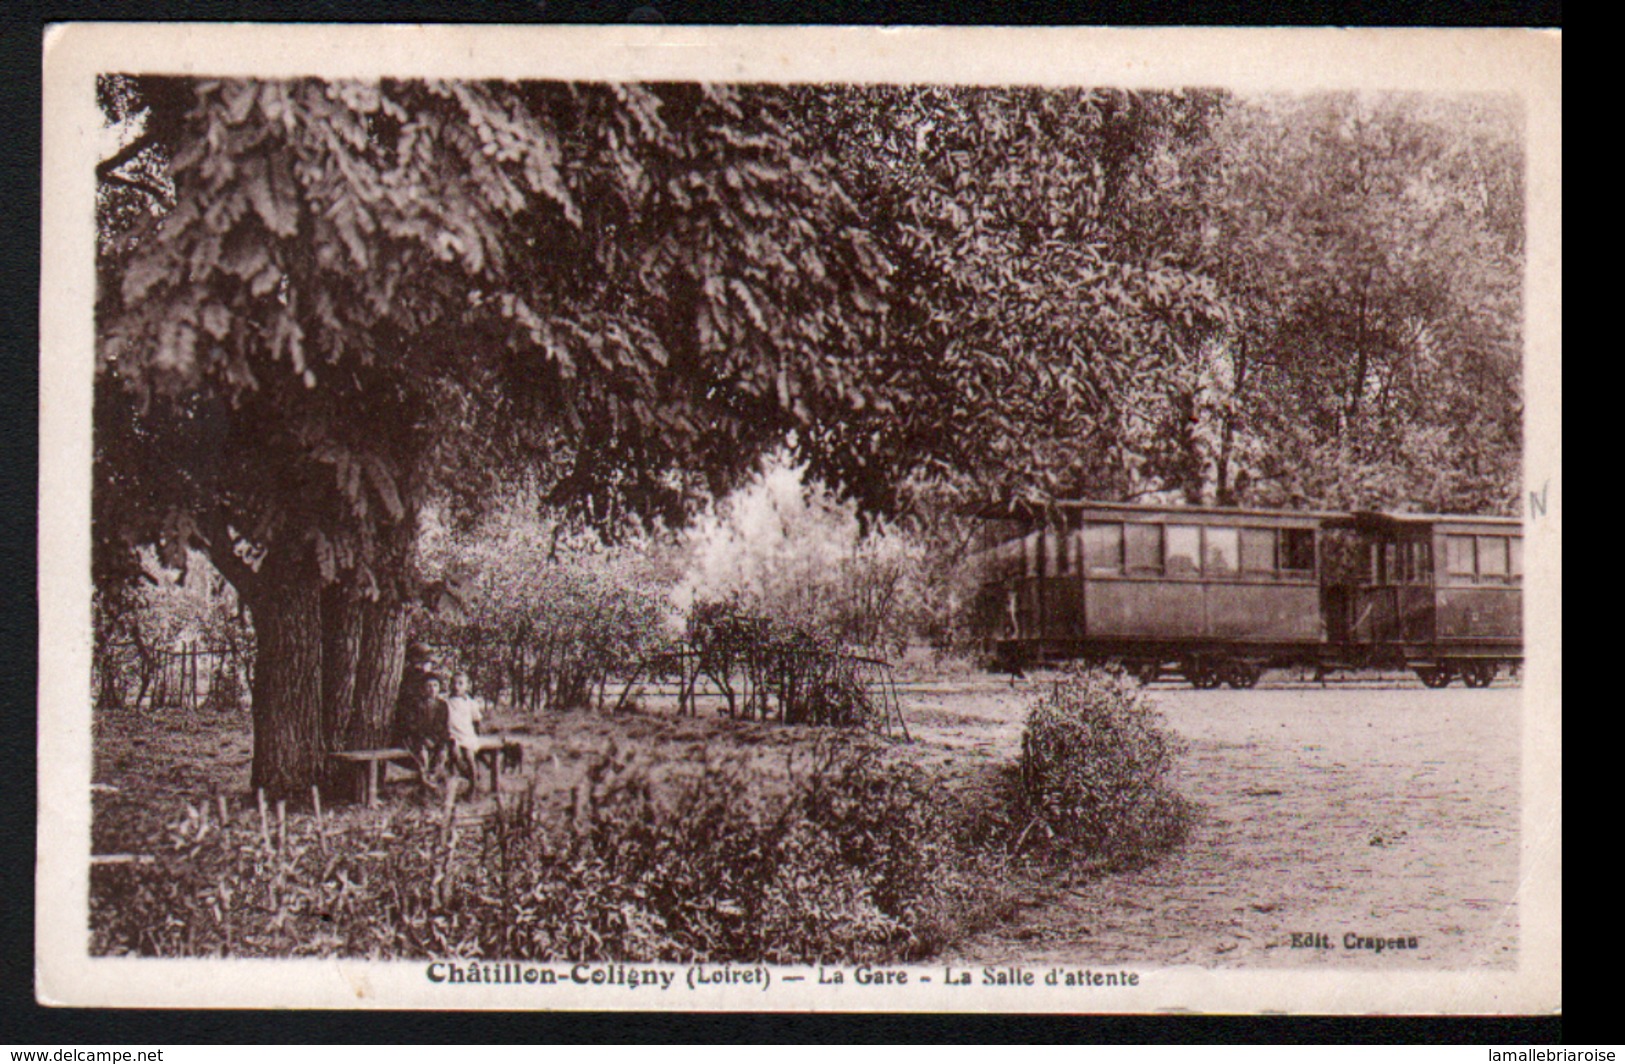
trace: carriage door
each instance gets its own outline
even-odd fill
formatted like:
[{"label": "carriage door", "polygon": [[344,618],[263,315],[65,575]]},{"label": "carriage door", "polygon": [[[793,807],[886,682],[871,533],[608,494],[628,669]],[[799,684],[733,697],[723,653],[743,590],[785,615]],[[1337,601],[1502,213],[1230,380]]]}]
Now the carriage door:
[{"label": "carriage door", "polygon": [[1042,596],[1043,536],[1042,530],[1034,530],[1026,533],[1021,540],[1021,565],[1020,576],[1015,583],[1015,592],[1011,597],[1010,606],[1016,637],[1020,639],[1033,639],[1042,636],[1043,606]]},{"label": "carriage door", "polygon": [[1325,619],[1329,643],[1340,644],[1353,641],[1356,606],[1360,590],[1366,582],[1367,546],[1364,537],[1347,528],[1323,528],[1320,533],[1322,613]]},{"label": "carriage door", "polygon": [[1352,624],[1352,641],[1362,643],[1388,643],[1402,641],[1398,597],[1401,581],[1402,545],[1392,535],[1378,534],[1370,537],[1367,544],[1364,578],[1354,593]]}]

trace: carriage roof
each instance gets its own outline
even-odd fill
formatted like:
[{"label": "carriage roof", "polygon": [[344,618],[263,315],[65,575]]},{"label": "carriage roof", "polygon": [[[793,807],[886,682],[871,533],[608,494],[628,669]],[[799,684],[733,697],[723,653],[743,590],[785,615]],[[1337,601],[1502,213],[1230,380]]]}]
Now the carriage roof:
[{"label": "carriage roof", "polygon": [[1351,528],[1364,531],[1393,533],[1412,532],[1450,532],[1512,534],[1521,533],[1522,520],[1515,517],[1484,515],[1460,515],[1429,513],[1396,513],[1376,511],[1359,511],[1343,515],[1326,523],[1329,528]]},{"label": "carriage roof", "polygon": [[1314,527],[1346,515],[1333,512],[1305,510],[1277,510],[1258,508],[1194,506],[1161,504],[1104,502],[1088,500],[1059,500],[1046,504],[1021,501],[991,504],[976,510],[974,516],[991,520],[1011,520],[1035,523],[1062,518],[1070,519],[1117,520],[1140,523],[1250,524],[1277,527]]},{"label": "carriage roof", "polygon": [[975,517],[990,520],[1010,520],[1033,524],[1061,519],[1118,520],[1141,523],[1249,524],[1276,527],[1324,527],[1395,533],[1428,529],[1444,532],[1477,532],[1516,533],[1522,528],[1520,519],[1506,516],[1358,511],[1287,510],[1243,507],[1220,507],[1079,500],[1057,500],[1048,503],[1017,501],[988,504],[972,512]]}]

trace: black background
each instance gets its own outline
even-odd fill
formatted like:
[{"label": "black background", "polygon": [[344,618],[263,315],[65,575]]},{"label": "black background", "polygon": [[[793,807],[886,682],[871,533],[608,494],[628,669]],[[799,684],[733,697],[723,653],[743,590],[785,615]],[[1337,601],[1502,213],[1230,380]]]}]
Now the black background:
[{"label": "black background", "polygon": [[[0,1043],[70,1046],[101,1043],[128,1046],[225,1042],[731,1042],[915,1042],[1490,1043],[1506,1046],[1619,1040],[1598,1026],[1590,1001],[1615,987],[1606,975],[1586,980],[1573,965],[1564,982],[1570,1017],[1459,1018],[1373,1017],[798,1015],[176,1011],[45,1009],[33,1002],[37,599],[36,595],[37,503],[38,479],[38,365],[40,72],[42,28],[53,21],[120,20],[732,24],[1293,25],[1562,26],[1562,6],[1555,2],[1466,2],[1358,3],[1321,0],[1238,3],[1106,0],[1094,3],[851,3],[642,0],[397,0],[393,2],[232,0],[12,3],[0,7],[0,225],[0,371],[0,550],[6,582],[0,621],[0,773]],[[1571,957],[1584,947],[1582,935],[1566,942]]]}]

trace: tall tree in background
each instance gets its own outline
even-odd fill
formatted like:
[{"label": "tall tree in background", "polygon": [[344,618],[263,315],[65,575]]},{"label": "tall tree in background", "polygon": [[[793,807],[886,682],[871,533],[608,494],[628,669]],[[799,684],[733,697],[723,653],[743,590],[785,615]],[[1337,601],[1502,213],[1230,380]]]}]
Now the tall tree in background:
[{"label": "tall tree in background", "polygon": [[1187,165],[1200,174],[1203,262],[1222,289],[1228,327],[1214,336],[1188,381],[1186,433],[1169,432],[1171,460],[1192,476],[1193,494],[1213,501],[1503,512],[1516,500],[1520,445],[1521,277],[1523,254],[1522,157],[1517,113],[1497,99],[1340,94],[1230,102],[1209,143],[1193,145]]},{"label": "tall tree in background", "polygon": [[1141,471],[1167,391],[1161,382],[1189,359],[1220,311],[1217,288],[1188,249],[1189,218],[1169,209],[1174,154],[1185,142],[1202,140],[1221,100],[1217,94],[956,87],[805,88],[796,108],[813,137],[822,131],[870,231],[896,267],[885,322],[883,376],[895,401],[840,429],[856,445],[830,449],[844,461],[863,461],[872,452],[910,455],[921,475],[964,499],[1005,496],[1042,500],[1076,495],[1128,498],[1148,487]]},{"label": "tall tree in background", "polygon": [[100,169],[105,198],[98,323],[96,529],[104,560],[149,541],[179,562],[187,545],[204,551],[251,609],[256,635],[254,784],[275,793],[298,792],[320,777],[328,748],[383,739],[399,683],[408,605],[421,590],[414,572],[418,513],[434,499],[475,504],[493,479],[522,466],[549,486],[552,498],[607,524],[625,515],[671,516],[702,482],[720,486],[749,467],[759,449],[832,409],[863,402],[859,333],[879,300],[884,264],[843,215],[844,201],[798,158],[769,98],[699,86],[109,79],[103,103],[141,131]]}]

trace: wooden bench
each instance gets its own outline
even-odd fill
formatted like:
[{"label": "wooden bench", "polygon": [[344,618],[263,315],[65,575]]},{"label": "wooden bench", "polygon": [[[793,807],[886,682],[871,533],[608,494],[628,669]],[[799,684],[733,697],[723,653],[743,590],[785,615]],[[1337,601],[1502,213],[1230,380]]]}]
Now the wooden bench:
[{"label": "wooden bench", "polygon": [[337,751],[330,754],[332,759],[345,763],[365,767],[364,801],[369,807],[377,805],[382,770],[381,766],[391,763],[400,763],[411,767],[416,771],[420,767],[411,752],[404,748],[393,747],[374,749]]},{"label": "wooden bench", "polygon": [[478,784],[479,766],[485,766],[490,772],[492,793],[497,793],[500,789],[499,773],[501,765],[509,750],[520,748],[520,744],[506,736],[489,735],[480,737],[480,745],[471,752],[474,768],[472,783],[477,794]]}]

